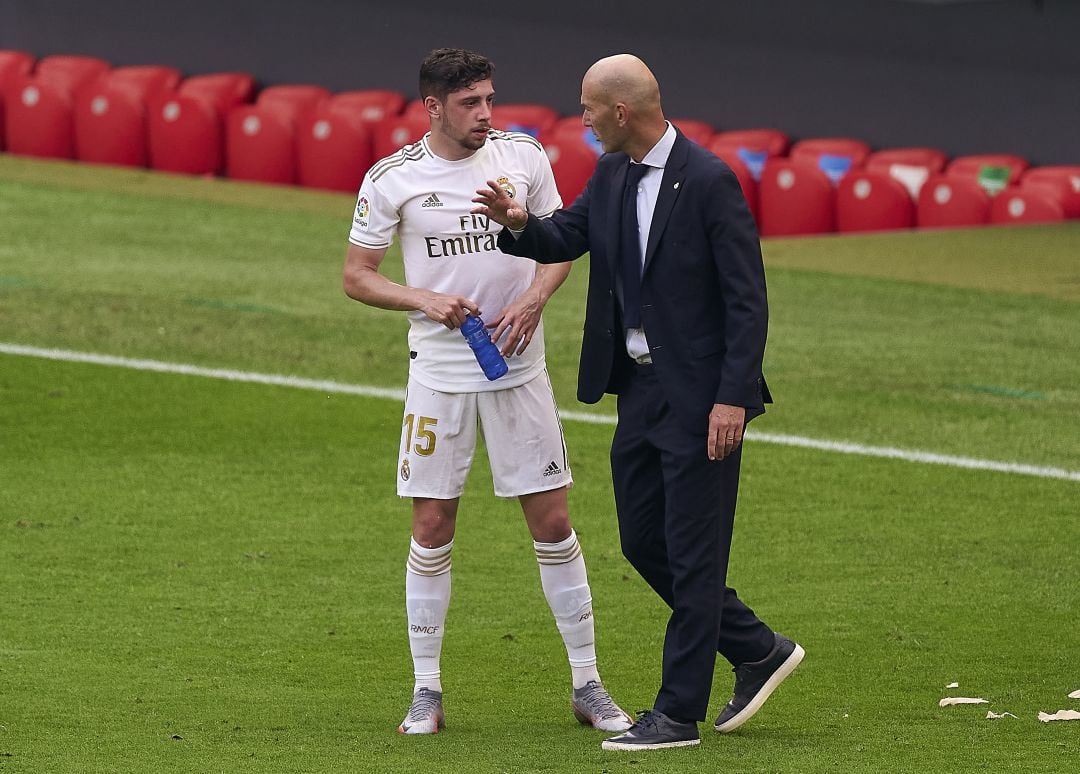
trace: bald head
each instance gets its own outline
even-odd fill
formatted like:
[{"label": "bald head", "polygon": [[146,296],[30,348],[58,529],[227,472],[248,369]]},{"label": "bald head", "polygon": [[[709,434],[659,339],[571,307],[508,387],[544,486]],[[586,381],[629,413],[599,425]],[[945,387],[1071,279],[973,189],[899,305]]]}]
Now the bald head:
[{"label": "bald head", "polygon": [[655,77],[642,60],[630,54],[620,54],[599,60],[585,73],[582,83],[583,122],[593,130],[606,152],[624,151],[640,162],[641,156],[654,146],[667,128],[661,106],[659,86]]},{"label": "bald head", "polygon": [[597,61],[586,73],[583,80],[583,89],[588,85],[595,89],[595,94],[609,104],[623,102],[636,112],[645,113],[660,111],[660,92],[657,80],[645,63],[637,57],[629,54],[618,54]]}]

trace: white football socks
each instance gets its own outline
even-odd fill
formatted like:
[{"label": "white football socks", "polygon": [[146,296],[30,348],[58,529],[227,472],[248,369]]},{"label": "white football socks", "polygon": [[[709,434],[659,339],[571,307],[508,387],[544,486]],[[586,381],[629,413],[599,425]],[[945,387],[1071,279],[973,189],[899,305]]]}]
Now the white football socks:
[{"label": "white football socks", "polygon": [[543,590],[566,648],[572,673],[573,688],[580,688],[590,681],[601,682],[597,669],[591,592],[588,583],[586,568],[576,533],[572,530],[569,537],[557,543],[533,542],[539,566]]},{"label": "white football socks", "polygon": [[440,661],[446,615],[449,603],[451,587],[451,552],[453,541],[443,546],[431,549],[424,548],[412,539],[408,558],[405,587],[410,646],[414,667],[414,693],[421,688],[442,692]]}]

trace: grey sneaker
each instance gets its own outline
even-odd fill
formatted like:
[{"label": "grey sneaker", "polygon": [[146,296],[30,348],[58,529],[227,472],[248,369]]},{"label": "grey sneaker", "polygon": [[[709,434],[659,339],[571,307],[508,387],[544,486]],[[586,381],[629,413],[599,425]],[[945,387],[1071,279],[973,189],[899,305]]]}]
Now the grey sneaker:
[{"label": "grey sneaker", "polygon": [[601,683],[590,680],[586,685],[573,691],[572,704],[574,715],[581,724],[605,731],[625,731],[633,725],[633,720],[628,714],[616,705]]},{"label": "grey sneaker", "polygon": [[734,668],[735,686],[733,697],[715,720],[715,730],[726,733],[736,730],[756,713],[779,685],[803,660],[805,652],[801,646],[780,634],[776,634],[773,650],[762,661],[742,664]]},{"label": "grey sneaker", "polygon": [[441,729],[445,727],[444,713],[442,703],[442,693],[425,688],[421,688],[414,693],[412,703],[406,717],[397,730],[402,734],[436,734]]}]

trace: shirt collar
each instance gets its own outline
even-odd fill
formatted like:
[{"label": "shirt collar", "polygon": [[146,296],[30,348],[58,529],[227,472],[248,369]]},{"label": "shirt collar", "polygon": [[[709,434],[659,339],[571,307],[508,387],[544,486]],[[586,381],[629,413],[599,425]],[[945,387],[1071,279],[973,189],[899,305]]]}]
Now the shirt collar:
[{"label": "shirt collar", "polygon": [[666,121],[667,127],[666,131],[654,146],[643,158],[641,163],[645,164],[652,167],[664,169],[676,139],[676,131],[674,127],[670,122]]}]

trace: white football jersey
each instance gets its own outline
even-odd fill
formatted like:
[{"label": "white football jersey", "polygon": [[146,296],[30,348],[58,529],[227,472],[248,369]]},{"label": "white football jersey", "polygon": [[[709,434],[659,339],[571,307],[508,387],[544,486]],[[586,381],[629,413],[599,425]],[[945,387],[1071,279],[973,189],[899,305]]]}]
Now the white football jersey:
[{"label": "white football jersey", "polygon": [[[537,217],[546,217],[562,206],[549,161],[541,145],[528,134],[490,130],[485,144],[465,160],[451,161],[436,156],[428,146],[429,135],[376,163],[368,172],[360,188],[349,241],[370,250],[388,247],[396,233],[403,251],[406,285],[466,297],[475,302],[488,323],[533,283],[537,265],[531,260],[499,252],[495,242],[502,227],[483,216],[471,214],[475,192],[492,179]],[[487,380],[460,330],[449,330],[417,311],[409,312],[410,375],[421,384],[441,392],[475,392],[519,386],[533,379],[545,366],[542,321],[525,353],[507,358],[509,373],[494,381]]]}]

